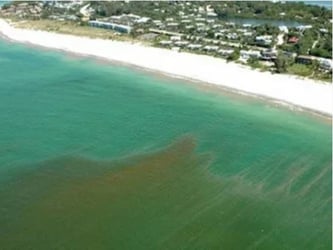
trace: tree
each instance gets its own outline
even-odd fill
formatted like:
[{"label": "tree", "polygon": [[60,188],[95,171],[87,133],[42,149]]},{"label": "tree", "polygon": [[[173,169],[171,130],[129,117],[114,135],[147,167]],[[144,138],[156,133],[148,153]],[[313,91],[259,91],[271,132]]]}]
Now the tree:
[{"label": "tree", "polygon": [[239,59],[240,55],[240,51],[237,47],[227,58],[228,61],[235,61]]},{"label": "tree", "polygon": [[207,33],[207,37],[212,39],[216,37],[214,36],[215,34],[213,30],[208,30]]},{"label": "tree", "polygon": [[252,67],[255,68],[260,68],[261,66],[259,59],[254,57],[250,57],[247,61],[247,64]]},{"label": "tree", "polygon": [[277,73],[283,73],[287,72],[288,67],[293,63],[292,59],[289,57],[285,55],[279,54],[274,63],[275,63],[275,65]]},{"label": "tree", "polygon": [[313,48],[315,49],[311,49],[310,54],[316,56],[320,57],[331,58],[332,56],[330,52],[329,51],[322,48]]}]

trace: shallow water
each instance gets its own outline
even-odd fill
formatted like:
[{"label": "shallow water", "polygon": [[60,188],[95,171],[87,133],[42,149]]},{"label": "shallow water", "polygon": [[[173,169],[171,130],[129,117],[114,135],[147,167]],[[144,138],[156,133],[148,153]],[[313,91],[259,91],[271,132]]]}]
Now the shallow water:
[{"label": "shallow water", "polygon": [[308,114],[277,107],[269,103],[196,86],[122,67],[1,42],[0,47],[0,222],[0,249],[242,249],[330,249],[331,242],[331,126],[329,122]]}]

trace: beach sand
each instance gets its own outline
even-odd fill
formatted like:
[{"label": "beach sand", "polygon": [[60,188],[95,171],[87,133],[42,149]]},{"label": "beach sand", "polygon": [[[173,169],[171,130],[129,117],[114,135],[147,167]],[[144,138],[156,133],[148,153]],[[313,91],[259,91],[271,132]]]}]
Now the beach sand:
[{"label": "beach sand", "polygon": [[282,104],[290,104],[328,116],[332,116],[333,110],[332,85],[322,82],[309,79],[304,79],[289,75],[277,74],[273,74],[269,72],[261,72],[239,64],[233,63],[227,63],[225,60],[208,56],[174,51],[125,42],[97,39],[60,34],[43,31],[20,29],[12,27],[9,23],[4,20],[0,20],[0,33],[7,38],[13,41],[35,45],[53,49],[61,50],[84,55],[97,57],[111,61],[119,62],[144,68],[177,77],[204,82],[241,92],[268,98],[279,102]]}]

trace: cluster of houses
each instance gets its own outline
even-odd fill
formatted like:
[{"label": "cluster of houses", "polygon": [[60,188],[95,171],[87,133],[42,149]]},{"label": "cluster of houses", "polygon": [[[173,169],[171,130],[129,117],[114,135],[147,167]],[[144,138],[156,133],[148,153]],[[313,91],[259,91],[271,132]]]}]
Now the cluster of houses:
[{"label": "cluster of houses", "polygon": [[[157,41],[160,46],[169,48],[176,51],[184,50],[196,51],[228,57],[234,52],[235,48],[240,49],[240,60],[245,62],[250,58],[254,58],[265,61],[274,61],[277,57],[278,53],[276,49],[276,45],[282,45],[285,41],[290,44],[295,44],[299,42],[299,36],[288,36],[290,30],[285,26],[279,26],[279,35],[257,33],[254,25],[250,24],[236,24],[233,22],[219,20],[215,11],[210,5],[202,6],[197,6],[189,2],[178,3],[180,8],[177,15],[171,16],[164,15],[165,10],[159,7],[153,10],[161,13],[161,18],[157,19],[133,14],[128,14],[116,15],[105,18],[99,18],[96,20],[90,20],[90,13],[94,12],[90,5],[81,1],[73,0],[67,2],[55,1],[51,3],[53,7],[61,9],[70,10],[75,9],[83,15],[89,26],[93,27],[113,30],[120,33],[128,34],[134,31],[142,36],[149,37]],[[26,15],[40,17],[44,3],[40,2],[32,3],[19,3],[9,5],[9,8],[2,10],[2,14],[15,15],[22,17]],[[288,56],[294,57],[297,63],[309,64],[314,60],[318,60],[320,67],[326,70],[332,70],[332,60],[307,56],[297,56],[289,52]],[[56,14],[48,16],[48,18],[60,21],[67,20],[75,21],[84,20],[76,15],[68,14]],[[301,35],[305,30],[313,28],[311,25],[300,25],[295,28]],[[325,34],[329,32],[327,29],[320,29],[321,34]],[[158,1],[154,5],[159,6]],[[245,45],[248,49],[243,49]]]},{"label": "cluster of houses", "polygon": [[[207,39],[203,39],[204,43],[197,42],[195,43],[189,40],[190,36],[186,36],[175,33],[170,34],[167,30],[165,33],[171,35],[169,40],[163,40],[159,41],[159,45],[165,47],[170,48],[175,51],[179,51],[183,49],[193,51],[212,52],[223,57],[227,57],[231,55],[234,51],[236,47],[241,47],[239,46],[227,46],[223,41]],[[254,58],[267,61],[274,61],[277,57],[277,51],[274,49],[248,50],[240,50],[240,61],[246,61],[250,58]]]},{"label": "cluster of houses", "polygon": [[16,16],[20,18],[28,17],[31,18],[39,19],[41,15],[43,8],[43,3],[41,2],[35,2],[31,3],[23,2],[22,3],[12,4],[7,8],[3,8],[1,11],[1,14],[6,17],[7,16]]},{"label": "cluster of houses", "polygon": [[52,13],[54,14],[48,16],[49,19],[60,21],[70,20],[73,21],[77,21],[81,20],[74,14],[67,13],[71,11],[74,13],[78,10],[83,3],[83,1],[73,0],[71,1],[40,1],[14,2],[13,4],[9,4],[1,8],[1,15],[5,17],[14,16],[21,18],[37,19],[37,20],[42,18],[42,14],[45,8],[52,6],[53,10],[58,9],[63,14],[56,13]]},{"label": "cluster of houses", "polygon": [[106,18],[96,20],[92,20],[88,22],[89,25],[93,27],[103,28],[107,29],[111,29],[121,33],[130,33],[132,30],[134,25],[137,25],[144,24],[151,20],[149,17],[142,17],[137,15],[131,14],[123,14],[121,15],[117,15]]},{"label": "cluster of houses", "polygon": [[[214,44],[200,43],[193,43],[188,40],[189,36],[179,35],[178,33],[174,33],[165,31],[164,34],[170,35],[170,40],[163,40],[159,41],[159,45],[167,48],[171,48],[173,51],[177,51],[186,50],[193,51],[210,52],[215,55],[219,55],[223,57],[228,57],[234,52],[235,48],[226,46],[223,42],[219,42]],[[246,49],[240,49],[240,56],[239,60],[246,63],[248,59],[253,58],[264,61],[270,62],[274,62],[277,58],[279,53],[276,49],[272,48],[258,50],[252,49],[244,50]],[[313,63],[313,61],[318,61],[319,67],[323,70],[328,71],[332,71],[332,60],[318,57],[297,55],[296,53],[286,52],[281,52],[285,55],[292,58],[296,63],[308,65]]]},{"label": "cluster of houses", "polygon": [[[204,7],[200,7],[196,13],[186,13],[182,11],[178,12],[179,16],[162,18],[161,20],[144,17],[132,14],[125,14],[97,20],[89,21],[90,26],[102,28],[111,29],[121,33],[129,33],[135,30],[146,35],[155,34],[154,38],[158,37],[162,34],[164,39],[158,40],[158,44],[163,47],[169,48],[175,51],[187,50],[219,55],[223,57],[228,57],[234,52],[235,48],[242,48],[241,39],[248,38],[253,40],[252,46],[247,45],[248,49],[240,49],[240,61],[246,62],[249,58],[255,58],[259,60],[272,62],[276,60],[278,53],[275,48],[278,38],[270,34],[258,35],[255,30],[253,25],[249,24],[236,25],[235,23],[219,21],[213,8],[209,6]],[[332,70],[332,65],[331,60],[318,59],[320,67],[326,70]],[[308,61],[302,59],[302,57],[298,57],[293,53],[288,53],[288,56],[293,57],[297,63],[308,63]],[[310,25],[302,25],[295,27],[300,33],[313,27]],[[279,26],[280,35],[287,35],[289,31],[288,27],[284,26]],[[289,43],[298,43],[299,37],[292,36],[285,40]],[[207,31],[212,33],[211,38],[207,38]],[[285,41],[282,38],[278,46]],[[315,60],[312,56],[310,60]]]},{"label": "cluster of houses", "polygon": [[95,27],[107,29],[111,29],[121,33],[130,33],[132,28],[130,26],[118,24],[115,23],[102,21],[93,20],[88,22],[90,26]]}]

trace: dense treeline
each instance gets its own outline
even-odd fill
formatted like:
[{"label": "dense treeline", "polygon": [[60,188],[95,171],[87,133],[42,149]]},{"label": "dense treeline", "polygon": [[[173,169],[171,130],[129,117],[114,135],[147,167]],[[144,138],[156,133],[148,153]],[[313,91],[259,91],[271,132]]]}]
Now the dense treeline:
[{"label": "dense treeline", "polygon": [[[194,4],[195,7],[211,5],[215,10],[220,18],[237,17],[241,17],[269,19],[293,20],[313,23],[314,22],[321,22],[321,20],[325,20],[332,19],[332,11],[323,7],[312,5],[307,5],[302,2],[296,2],[276,3],[268,1],[213,1],[209,2],[205,1],[200,1],[198,2],[191,2],[192,7],[186,6],[186,8],[192,8]],[[165,16],[176,15],[178,12],[177,1],[162,2],[142,1],[129,2],[129,3],[117,1],[113,2],[91,2],[92,6],[98,6],[97,10],[97,14],[103,16],[118,15],[124,13],[135,13],[141,15],[146,15],[158,18]],[[155,8],[165,9],[164,13],[154,11]]]},{"label": "dense treeline", "polygon": [[[160,19],[167,16],[176,15],[177,13],[177,7],[172,8],[172,5],[167,2],[158,2],[142,1],[130,2],[128,3],[119,1],[107,2],[97,2],[93,1],[95,2],[91,2],[91,6],[96,10],[96,15],[104,17],[115,15],[126,14],[132,13],[143,16],[148,16],[154,19]],[[154,11],[157,7],[164,10],[164,13]]]},{"label": "dense treeline", "polygon": [[211,4],[220,17],[224,18],[229,17],[246,17],[250,18],[253,17],[267,19],[299,20],[310,22],[320,22],[320,20],[325,20],[332,19],[332,11],[323,7],[312,5],[307,5],[302,2],[296,2],[276,3],[268,1],[236,1],[231,3],[229,2],[211,2]]}]

